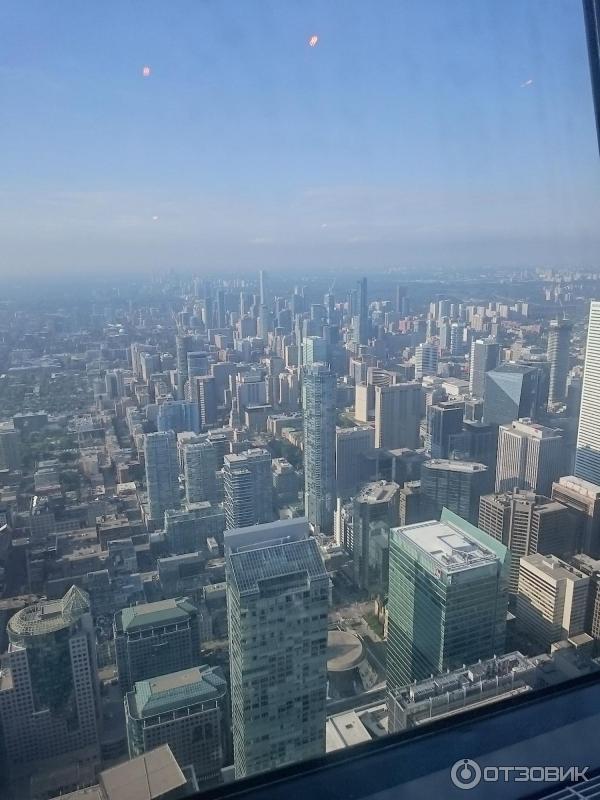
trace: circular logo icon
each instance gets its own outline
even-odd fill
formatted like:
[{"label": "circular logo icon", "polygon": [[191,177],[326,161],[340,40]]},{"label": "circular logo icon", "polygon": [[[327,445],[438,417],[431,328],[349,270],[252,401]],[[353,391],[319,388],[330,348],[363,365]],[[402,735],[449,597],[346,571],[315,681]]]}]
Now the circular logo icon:
[{"label": "circular logo icon", "polygon": [[451,780],[456,787],[462,789],[471,789],[478,785],[481,779],[482,771],[478,763],[470,759],[461,759],[452,766],[451,773]]}]

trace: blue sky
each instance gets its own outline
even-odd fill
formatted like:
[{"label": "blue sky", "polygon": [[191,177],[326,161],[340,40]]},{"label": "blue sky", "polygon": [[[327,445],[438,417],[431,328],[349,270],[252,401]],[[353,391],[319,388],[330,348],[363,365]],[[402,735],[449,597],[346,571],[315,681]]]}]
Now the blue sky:
[{"label": "blue sky", "polygon": [[[179,268],[208,272],[212,270],[358,268],[507,265],[598,265],[600,248],[600,173],[580,2],[569,0],[271,0],[4,0],[0,5],[0,265],[3,273]],[[307,46],[312,34],[320,36],[316,48]]]}]

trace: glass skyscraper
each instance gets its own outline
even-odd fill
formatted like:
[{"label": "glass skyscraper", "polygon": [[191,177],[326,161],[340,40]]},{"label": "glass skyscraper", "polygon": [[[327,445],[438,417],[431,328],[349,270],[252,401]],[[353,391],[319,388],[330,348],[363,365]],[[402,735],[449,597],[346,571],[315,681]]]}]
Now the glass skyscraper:
[{"label": "glass skyscraper", "polygon": [[486,373],[485,383],[484,422],[488,424],[500,425],[509,423],[520,418],[536,418],[539,407],[539,385],[540,373],[537,368],[521,364],[509,362],[505,363]]},{"label": "glass skyscraper", "polygon": [[392,694],[407,683],[504,652],[508,588],[509,554],[507,548],[461,518],[445,509],[440,522],[432,521],[392,529],[390,537],[387,673],[388,691]]}]

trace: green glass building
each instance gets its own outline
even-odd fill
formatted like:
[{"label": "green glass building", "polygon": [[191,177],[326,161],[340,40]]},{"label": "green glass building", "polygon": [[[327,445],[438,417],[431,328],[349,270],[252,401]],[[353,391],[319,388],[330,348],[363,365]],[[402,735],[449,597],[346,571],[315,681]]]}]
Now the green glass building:
[{"label": "green glass building", "polygon": [[439,522],[431,521],[392,529],[390,537],[387,674],[388,690],[391,695],[409,683],[504,652],[508,591],[509,553],[506,547],[445,508]]}]

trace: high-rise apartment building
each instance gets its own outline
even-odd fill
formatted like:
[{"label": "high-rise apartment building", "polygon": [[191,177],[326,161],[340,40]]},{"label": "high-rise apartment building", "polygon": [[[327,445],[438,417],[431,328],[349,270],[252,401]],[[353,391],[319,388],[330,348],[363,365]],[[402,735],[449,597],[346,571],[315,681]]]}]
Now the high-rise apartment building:
[{"label": "high-rise apartment building", "polygon": [[508,598],[508,551],[504,546],[451,512],[445,511],[440,522],[433,521],[392,529],[390,537],[390,556],[388,622],[387,679],[388,691],[392,694],[407,683],[504,652],[506,617]]},{"label": "high-rise apartment building", "polygon": [[188,669],[162,675],[135,683],[132,690],[125,695],[125,711],[129,758],[135,758],[165,744],[169,746],[179,765],[183,767],[193,766],[198,784],[203,789],[221,782],[221,770],[225,762],[226,727],[228,717],[227,686],[219,668],[204,666],[194,666]]},{"label": "high-rise apartment building", "polygon": [[485,392],[485,379],[486,373],[494,369],[498,366],[500,358],[500,345],[496,340],[490,338],[474,340],[471,345],[469,379],[469,390],[471,395],[476,398],[484,398]]},{"label": "high-rise apartment building", "polygon": [[193,378],[194,392],[197,401],[200,424],[203,428],[216,425],[218,418],[218,411],[216,381],[213,376],[206,375]]},{"label": "high-rise apartment building", "polygon": [[600,427],[598,423],[598,410],[600,406],[600,301],[591,301],[589,317],[581,402],[574,475],[579,478],[600,486]]},{"label": "high-rise apartment building", "polygon": [[548,404],[565,403],[566,398],[569,363],[570,343],[573,325],[569,320],[551,320],[548,337],[547,356],[550,366],[550,374]]},{"label": "high-rise apartment building", "polygon": [[115,614],[113,628],[119,683],[124,694],[131,691],[135,682],[189,668],[200,663],[200,632],[197,607],[187,598],[176,598],[138,605],[120,610]]},{"label": "high-rise apartment building", "polygon": [[336,490],[339,497],[346,498],[352,495],[356,490],[361,481],[361,474],[360,465],[361,455],[374,447],[374,428],[368,425],[351,428],[336,428]]},{"label": "high-rise apartment building", "polygon": [[301,348],[302,356],[302,365],[307,367],[311,366],[315,363],[327,363],[328,359],[328,344],[325,338],[321,336],[307,336],[302,342]]},{"label": "high-rise apartment building", "polygon": [[159,432],[147,434],[144,438],[144,452],[149,519],[156,521],[162,521],[165,510],[179,507],[180,503],[179,484],[179,471],[176,434],[172,431]]},{"label": "high-rise apartment building", "polygon": [[532,492],[516,490],[497,494],[482,495],[480,502],[478,527],[495,539],[503,543],[511,551],[510,592],[516,594],[518,587],[520,557],[539,553],[566,557],[577,551],[578,541],[578,528],[571,510],[561,503]]},{"label": "high-rise apartment building", "polygon": [[238,453],[224,456],[224,508],[227,528],[238,528],[272,521],[273,515],[272,460],[269,450],[255,448]]},{"label": "high-rise apartment building", "polygon": [[375,447],[388,449],[409,448],[413,449],[419,447],[419,430],[421,407],[421,387],[416,381],[385,386],[375,386]]},{"label": "high-rise apartment building", "polygon": [[433,459],[421,465],[421,489],[420,494],[421,512],[427,515],[427,519],[439,518],[444,507],[473,524],[477,523],[480,497],[490,490],[492,486],[490,472],[484,464],[464,461],[441,459]]},{"label": "high-rise apartment building", "polygon": [[1,660],[0,681],[0,727],[8,767],[11,775],[35,774],[36,762],[70,753],[76,762],[82,753],[84,759],[99,763],[98,723],[99,713],[99,695],[95,634],[88,595],[74,585],[61,600],[42,600],[19,611],[9,620],[7,627],[9,646]]},{"label": "high-rise apartment building", "polygon": [[197,404],[193,402],[181,400],[175,401],[166,401],[159,406],[157,418],[157,428],[159,432],[172,431],[176,433],[180,433],[188,431],[196,433],[200,432],[200,418]]},{"label": "high-rise apartment building", "polygon": [[217,461],[217,454],[214,445],[208,441],[187,444],[184,448],[183,455],[186,499],[188,503],[207,501],[213,504],[217,502],[217,485],[216,481]]},{"label": "high-rise apartment building", "polygon": [[535,418],[539,410],[539,390],[540,372],[538,368],[517,363],[507,362],[486,373],[485,379],[484,422],[490,424],[501,425],[510,423],[515,420],[523,418]]},{"label": "high-rise apartment building", "polygon": [[329,599],[329,580],[316,540],[308,537],[308,525],[283,524],[280,532],[274,522],[261,533],[260,526],[249,531],[250,541],[243,531],[237,535],[239,547],[227,548],[227,584],[232,717],[235,775],[239,778],[325,753],[326,692],[327,688],[327,619]]},{"label": "high-rise apartment building", "polygon": [[581,537],[580,544],[582,551],[593,558],[600,558],[600,486],[591,483],[575,476],[563,476],[552,486],[552,498],[566,506],[579,517],[581,524]]},{"label": "high-rise apartment building", "polygon": [[191,350],[193,346],[193,337],[189,335],[181,334],[176,335],[176,354],[177,376],[177,397],[181,400],[185,399],[185,386],[188,379],[188,354]]},{"label": "high-rise apartment building", "polygon": [[518,591],[516,601],[516,619],[518,627],[529,635],[537,644],[548,649],[554,643],[584,632],[585,628],[590,578],[579,570],[553,555],[537,554],[523,557],[520,561]]},{"label": "high-rise apartment building", "polygon": [[550,495],[553,482],[559,478],[564,468],[564,442],[562,431],[540,425],[529,420],[519,420],[505,425],[501,425],[499,429],[495,488],[496,492],[510,491],[516,488],[529,490],[546,496]]},{"label": "high-rise apartment building", "polygon": [[303,369],[302,378],[302,390],[305,493],[305,512],[308,519],[315,529],[327,533],[333,533],[333,523],[336,495],[335,476],[336,422],[336,392],[337,384],[335,374],[323,364],[316,363]]}]

